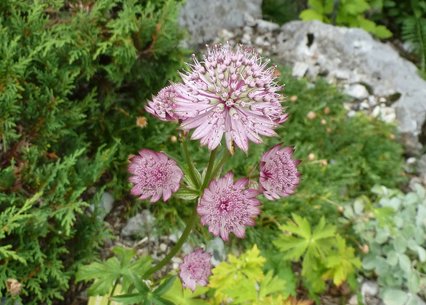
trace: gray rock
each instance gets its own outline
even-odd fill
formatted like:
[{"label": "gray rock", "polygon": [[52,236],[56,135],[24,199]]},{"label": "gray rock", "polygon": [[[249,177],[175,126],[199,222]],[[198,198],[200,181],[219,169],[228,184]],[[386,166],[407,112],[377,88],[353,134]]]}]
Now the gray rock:
[{"label": "gray rock", "polygon": [[278,55],[283,63],[297,66],[299,62],[306,63],[310,67],[317,65],[333,74],[333,71],[339,71],[339,75],[348,80],[347,83],[361,82],[367,84],[372,89],[372,93],[377,96],[392,96],[396,101],[392,106],[396,111],[399,131],[404,135],[403,139],[407,140],[406,145],[413,148],[419,148],[418,136],[420,135],[422,126],[426,118],[426,81],[420,78],[415,65],[399,56],[398,52],[389,45],[373,39],[371,35],[361,29],[338,27],[315,21],[309,22],[293,21],[282,26],[281,31],[277,38],[278,42]]},{"label": "gray rock", "polygon": [[362,284],[361,289],[361,293],[365,299],[365,296],[375,296],[377,295],[379,291],[379,287],[377,283],[372,281],[366,281]]},{"label": "gray rock", "polygon": [[[114,200],[113,196],[109,193],[107,192],[103,192],[101,196],[100,201],[99,203],[94,203],[90,205],[90,211],[93,212],[96,210],[100,219],[104,219],[112,209],[113,208]],[[96,189],[93,189],[92,192],[96,192]]]},{"label": "gray rock", "polygon": [[295,77],[303,77],[306,73],[309,68],[309,66],[307,63],[301,62],[296,62],[293,67],[292,74]]},{"label": "gray rock", "polygon": [[417,163],[417,172],[419,173],[420,177],[426,180],[426,153],[419,158],[419,159]]},{"label": "gray rock", "polygon": [[127,223],[121,231],[121,235],[124,237],[139,237],[149,235],[155,233],[154,227],[155,219],[153,215],[147,210],[143,210],[141,213],[137,214],[129,219]]},{"label": "gray rock", "polygon": [[270,42],[269,42],[267,37],[265,36],[257,36],[254,42],[255,44],[256,45],[264,47],[266,47],[270,45]]},{"label": "gray rock", "polygon": [[241,42],[243,44],[250,45],[251,43],[251,35],[247,33],[244,33],[242,37]]},{"label": "gray rock", "polygon": [[358,300],[356,295],[355,295],[351,296],[351,297],[348,302],[348,305],[358,305]]},{"label": "gray rock", "polygon": [[106,192],[105,191],[102,195],[101,200],[101,206],[106,214],[107,214],[112,210],[114,202],[115,201],[113,197],[110,193]]},{"label": "gray rock", "polygon": [[201,44],[213,40],[221,29],[226,29],[230,30],[247,25],[254,25],[255,19],[261,17],[261,6],[262,0],[253,0],[249,1],[241,0],[187,0],[183,6],[180,13],[180,24],[186,28],[190,35],[189,44]]},{"label": "gray rock", "polygon": [[165,243],[161,243],[159,246],[160,251],[165,252],[166,252],[167,248],[167,245]]},{"label": "gray rock", "polygon": [[256,28],[259,33],[263,34],[270,33],[279,29],[280,27],[278,24],[264,20],[260,19],[259,19],[257,20],[256,21]]},{"label": "gray rock", "polygon": [[353,84],[348,86],[344,89],[344,93],[356,99],[362,100],[363,99],[367,98],[369,94],[367,90],[364,85],[358,84]]},{"label": "gray rock", "polygon": [[215,266],[226,259],[226,253],[224,244],[222,239],[218,238],[214,238],[213,240],[209,241],[207,245],[206,250],[212,254],[212,264]]}]

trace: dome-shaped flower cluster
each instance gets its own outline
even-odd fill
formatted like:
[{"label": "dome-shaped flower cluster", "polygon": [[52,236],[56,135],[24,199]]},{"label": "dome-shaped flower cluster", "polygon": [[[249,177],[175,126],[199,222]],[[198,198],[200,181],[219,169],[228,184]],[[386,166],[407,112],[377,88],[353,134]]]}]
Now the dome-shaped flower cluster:
[{"label": "dome-shaped flower cluster", "polygon": [[157,202],[162,197],[165,202],[171,197],[172,193],[176,192],[179,188],[183,173],[174,160],[170,159],[166,154],[160,152],[156,152],[146,149],[139,150],[139,155],[134,156],[131,158],[128,170],[132,175],[128,180],[134,185],[131,191],[132,194],[141,198],[139,199],[147,199],[151,197],[150,202]]},{"label": "dome-shaped flower cluster", "polygon": [[247,153],[249,140],[255,143],[262,143],[261,136],[276,136],[274,129],[286,120],[287,115],[283,113],[282,103],[282,97],[278,92],[283,88],[275,84],[274,67],[267,68],[267,62],[263,62],[257,53],[250,49],[240,46],[234,49],[228,45],[211,47],[201,62],[194,57],[188,73],[181,74],[183,82],[164,89],[149,104],[147,110],[164,121],[165,117],[178,118],[181,122],[181,128],[188,131],[194,129],[191,139],[198,139],[211,150],[215,149],[220,143],[224,135],[229,150],[233,151],[233,143]]},{"label": "dome-shaped flower cluster", "polygon": [[278,199],[281,197],[285,197],[293,194],[300,180],[300,174],[297,170],[297,167],[301,160],[293,160],[293,148],[289,147],[281,148],[280,145],[276,145],[262,156],[260,164],[260,176],[259,181],[263,191],[263,193],[267,199],[272,200]]},{"label": "dome-shaped flower cluster", "polygon": [[197,249],[183,258],[183,261],[180,265],[180,271],[179,275],[183,283],[183,286],[189,288],[193,291],[196,289],[196,285],[203,286],[207,285],[208,281],[208,277],[210,276],[212,267],[211,260],[211,254],[207,253],[201,249]]},{"label": "dome-shaped flower cluster", "polygon": [[249,180],[245,178],[239,180],[234,183],[234,178],[231,172],[223,177],[212,181],[207,189],[204,190],[204,193],[197,207],[197,211],[201,218],[201,223],[208,226],[210,232],[216,236],[220,236],[224,241],[228,240],[231,232],[240,238],[245,238],[245,226],[253,226],[255,223],[255,219],[260,212],[260,202],[256,197],[260,193],[254,189],[246,189]]},{"label": "dome-shaped flower cluster", "polygon": [[164,88],[155,96],[148,103],[145,107],[146,111],[162,121],[177,121],[178,117],[175,111],[176,106],[174,100],[177,95],[176,89],[177,85],[171,85]]},{"label": "dome-shaped flower cluster", "polygon": [[282,98],[278,91],[282,88],[274,83],[274,67],[267,68],[267,63],[263,63],[256,52],[242,47],[232,49],[229,45],[212,47],[200,62],[195,59],[190,71],[182,76],[184,86],[179,87],[180,97],[176,98],[176,113],[184,118],[181,125],[184,130],[195,129],[192,135],[192,139],[198,139],[211,150],[219,145],[223,135],[225,135],[227,145],[230,151],[233,143],[243,150],[248,151],[248,140],[257,143],[262,143],[261,136],[275,136],[274,129],[287,118],[281,107]]}]

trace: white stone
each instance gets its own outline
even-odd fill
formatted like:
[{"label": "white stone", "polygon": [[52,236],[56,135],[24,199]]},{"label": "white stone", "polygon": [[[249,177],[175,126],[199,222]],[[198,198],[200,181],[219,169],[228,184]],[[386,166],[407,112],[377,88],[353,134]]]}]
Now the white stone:
[{"label": "white stone", "polygon": [[361,293],[365,299],[365,296],[375,296],[377,295],[379,291],[379,287],[377,283],[372,281],[365,281],[362,285],[361,289]]},{"label": "white stone", "polygon": [[369,105],[368,101],[366,100],[362,101],[359,105],[360,109],[362,110],[366,110],[370,108]]},{"label": "white stone", "polygon": [[361,100],[366,98],[370,95],[369,94],[367,90],[364,85],[358,84],[353,84],[348,86],[344,89],[344,93],[356,99]]},{"label": "white stone", "polygon": [[376,108],[375,106],[371,114],[371,115],[376,118],[380,116],[381,112],[381,108],[380,106],[376,106]]},{"label": "white stone", "polygon": [[272,32],[279,29],[280,27],[278,24],[264,20],[260,19],[256,20],[256,28],[259,33],[264,34],[270,32]]},{"label": "white stone", "polygon": [[270,45],[270,44],[266,37],[264,36],[257,36],[255,39],[255,45],[262,46],[262,47],[266,47]]},{"label": "white stone", "polygon": [[356,295],[354,295],[349,299],[348,304],[349,305],[358,305],[358,300]]},{"label": "white stone", "polygon": [[374,96],[368,96],[368,102],[370,106],[374,106],[377,105],[377,98]]},{"label": "white stone", "polygon": [[227,41],[233,38],[235,34],[230,31],[226,29],[222,29],[219,33],[219,35],[223,40]]},{"label": "white stone", "polygon": [[165,252],[167,249],[167,245],[163,243],[162,242],[159,246],[160,251]]},{"label": "white stone", "polygon": [[348,118],[349,116],[350,118],[355,116],[356,114],[356,112],[354,110],[350,110],[347,114]]},{"label": "white stone", "polygon": [[380,117],[384,122],[391,123],[395,121],[396,119],[396,112],[394,108],[390,107],[382,107],[381,110]]},{"label": "white stone", "polygon": [[247,44],[247,45],[251,44],[251,37],[248,33],[244,33],[241,39],[241,43],[243,44]]},{"label": "white stone", "polygon": [[406,162],[407,164],[411,165],[415,163],[416,163],[416,158],[412,157],[411,157],[407,159]]},{"label": "white stone", "polygon": [[299,77],[297,78],[303,77],[306,73],[309,67],[309,66],[307,63],[303,62],[296,62],[293,67],[292,74],[295,77]]}]

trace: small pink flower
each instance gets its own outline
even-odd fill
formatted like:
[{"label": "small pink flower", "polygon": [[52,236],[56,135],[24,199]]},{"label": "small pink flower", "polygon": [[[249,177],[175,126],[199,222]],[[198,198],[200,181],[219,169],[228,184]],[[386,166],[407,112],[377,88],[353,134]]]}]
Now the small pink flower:
[{"label": "small pink flower", "polygon": [[289,147],[281,148],[280,145],[276,145],[262,156],[260,164],[260,177],[259,181],[263,191],[263,193],[267,199],[272,200],[278,199],[281,197],[285,197],[293,194],[300,181],[300,174],[297,170],[297,167],[301,160],[296,160],[292,159],[293,155],[293,148]]},{"label": "small pink flower", "polygon": [[163,201],[167,201],[171,196],[175,192],[179,189],[181,180],[183,176],[183,172],[177,165],[175,161],[169,158],[166,154],[146,149],[139,150],[139,155],[133,156],[130,160],[130,164],[127,170],[133,175],[128,180],[135,186],[131,189],[131,193],[143,200],[151,197],[150,202],[156,202],[163,196]]},{"label": "small pink flower", "polygon": [[148,103],[145,107],[145,110],[154,116],[163,121],[177,121],[178,118],[175,112],[176,106],[173,99],[177,96],[176,87],[177,85],[171,85],[164,88],[155,96]]},{"label": "small pink flower", "polygon": [[185,256],[182,263],[180,265],[180,277],[183,283],[183,286],[189,288],[193,291],[196,289],[196,285],[205,286],[208,282],[208,278],[211,273],[212,264],[211,263],[211,255],[205,252],[200,248]]},{"label": "small pink flower", "polygon": [[245,234],[245,226],[253,226],[255,223],[255,218],[260,212],[260,202],[255,197],[260,193],[254,189],[246,189],[248,182],[247,178],[240,179],[234,183],[233,174],[230,172],[223,177],[212,181],[207,189],[206,188],[197,208],[197,211],[201,218],[201,223],[208,226],[211,233],[216,236],[220,236],[224,241],[228,240],[231,232],[240,238],[244,238]]},{"label": "small pink flower", "polygon": [[215,149],[220,143],[223,136],[225,137],[228,149],[232,152],[233,142],[246,153],[248,149],[248,142],[262,143],[261,136],[276,136],[275,129],[286,120],[287,116],[283,111],[281,104],[282,96],[278,93],[282,88],[275,83],[274,67],[267,68],[267,63],[263,62],[255,51],[240,46],[234,49],[228,45],[211,47],[200,63],[194,56],[194,62],[190,67],[190,71],[186,74],[182,74],[183,84],[176,89],[180,93],[174,98],[175,106],[175,113],[183,120],[181,127],[187,131],[193,129],[192,139],[198,139],[211,150]]}]

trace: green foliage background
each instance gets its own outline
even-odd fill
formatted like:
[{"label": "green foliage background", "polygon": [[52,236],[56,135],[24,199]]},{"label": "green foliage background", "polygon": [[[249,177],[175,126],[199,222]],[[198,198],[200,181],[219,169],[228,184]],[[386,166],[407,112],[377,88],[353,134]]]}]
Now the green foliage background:
[{"label": "green foliage background", "polygon": [[[77,267],[92,262],[108,231],[100,216],[98,204],[103,190],[112,192],[117,203],[125,207],[125,217],[129,217],[142,208],[149,208],[160,221],[157,225],[159,233],[168,233],[180,226],[191,210],[190,206],[175,198],[166,205],[147,205],[129,196],[126,169],[128,155],[143,147],[163,150],[180,161],[179,144],[169,140],[172,135],[178,136],[177,125],[164,123],[147,116],[148,127],[142,128],[136,124],[137,117],[146,115],[143,109],[144,102],[171,80],[175,80],[189,52],[177,47],[183,34],[176,23],[179,1],[118,0],[76,1],[55,0],[41,1],[4,0],[0,2],[0,277],[0,296],[6,295],[5,283],[7,278],[15,278],[23,284],[22,298],[23,304],[50,304],[60,301],[69,305],[81,287],[72,284]],[[284,93],[289,97],[285,105],[290,118],[279,131],[279,137],[265,140],[265,145],[251,146],[248,156],[238,151],[224,170],[234,169],[239,176],[252,175],[263,152],[277,142],[295,146],[297,158],[301,159],[302,183],[294,196],[275,202],[266,201],[256,227],[248,229],[248,238],[244,241],[232,239],[228,248],[241,250],[257,244],[267,261],[265,269],[278,274],[284,267],[271,242],[278,237],[280,224],[288,223],[291,213],[297,213],[314,226],[325,214],[328,222],[345,238],[349,235],[337,222],[339,207],[351,198],[370,194],[371,187],[377,183],[393,188],[402,182],[402,147],[394,141],[394,127],[362,115],[347,119],[342,103],[346,100],[336,89],[322,81],[313,84],[294,79],[282,68],[281,82],[287,84]],[[190,150],[199,170],[207,163],[207,149],[192,141]],[[212,236],[198,224],[195,240],[208,241]],[[283,278],[291,276],[291,268],[287,261]],[[306,117],[311,110],[317,114],[313,120]],[[314,154],[316,158],[309,160],[308,154]]]},{"label": "green foliage background", "polygon": [[[107,232],[102,219],[97,216],[97,204],[104,189],[109,188],[119,196],[127,190],[125,171],[128,155],[144,145],[158,148],[158,143],[164,143],[168,136],[162,127],[150,121],[151,128],[142,130],[136,124],[136,119],[142,112],[144,101],[175,76],[185,54],[183,50],[176,47],[182,35],[175,21],[179,4],[175,1],[144,1],[129,0],[69,1],[59,0],[39,1],[6,0],[0,2],[0,193],[0,295],[5,295],[6,278],[15,278],[23,284],[22,296],[24,304],[51,304],[54,300],[63,299],[77,266],[93,259]],[[87,209],[92,204],[95,210]]]}]

